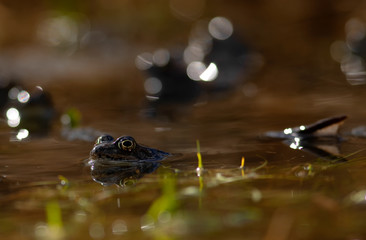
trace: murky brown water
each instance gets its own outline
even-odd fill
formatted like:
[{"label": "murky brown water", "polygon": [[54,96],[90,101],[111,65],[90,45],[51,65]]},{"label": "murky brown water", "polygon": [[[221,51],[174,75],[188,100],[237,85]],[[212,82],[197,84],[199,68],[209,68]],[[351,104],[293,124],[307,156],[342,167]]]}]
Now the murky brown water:
[{"label": "murky brown water", "polygon": [[[22,84],[28,87],[40,85],[51,94],[57,114],[49,135],[15,141],[16,130],[7,126],[5,118],[0,122],[0,239],[267,239],[365,239],[366,167],[365,160],[366,138],[353,136],[349,133],[356,127],[366,125],[364,105],[364,85],[350,85],[341,71],[338,63],[330,57],[329,48],[332,42],[344,38],[344,24],[351,17],[359,17],[360,7],[355,1],[325,5],[301,1],[279,8],[283,1],[256,3],[206,3],[203,16],[207,18],[218,15],[224,15],[231,19],[236,29],[243,34],[253,49],[257,63],[251,66],[256,69],[239,77],[242,81],[226,94],[204,93],[191,104],[169,104],[154,118],[143,117],[146,105],[143,83],[145,75],[134,68],[135,55],[147,50],[152,51],[156,48],[186,44],[180,37],[187,39],[192,21],[175,16],[184,13],[183,18],[195,18],[201,7],[192,3],[193,15],[184,10],[178,11],[174,6],[182,1],[170,1],[170,8],[164,3],[113,3],[110,7],[96,1],[87,14],[93,27],[109,33],[107,42],[96,42],[97,50],[92,45],[69,56],[70,45],[56,51],[41,44],[34,46],[25,40],[29,33],[23,29],[17,35],[10,31],[0,39],[4,49],[1,60],[5,75],[12,73],[22,78]],[[69,140],[62,134],[61,115],[71,108],[79,110],[82,118],[79,128],[108,133],[114,136],[131,135],[141,144],[177,154],[163,161],[161,166],[149,166],[149,173],[143,174],[142,166],[135,166],[125,175],[137,174],[138,178],[119,179],[118,183],[123,186],[100,184],[101,179],[92,172],[87,162],[94,141]],[[341,155],[346,157],[347,162],[337,162],[321,158],[313,153],[292,148],[278,140],[268,140],[263,137],[265,132],[312,123],[320,119],[344,114],[348,117],[340,131],[345,140],[337,145]],[[198,165],[196,139],[200,142],[204,171],[198,174],[196,170]],[[21,8],[5,5],[0,10],[12,15]],[[34,10],[23,18],[44,18],[41,10]],[[13,38],[19,39],[19,46],[9,44]],[[245,169],[239,168],[245,156]],[[147,31],[143,26],[148,23],[152,25]],[[27,23],[36,29],[37,23],[31,22]],[[117,19],[124,24],[116,24]]]}]

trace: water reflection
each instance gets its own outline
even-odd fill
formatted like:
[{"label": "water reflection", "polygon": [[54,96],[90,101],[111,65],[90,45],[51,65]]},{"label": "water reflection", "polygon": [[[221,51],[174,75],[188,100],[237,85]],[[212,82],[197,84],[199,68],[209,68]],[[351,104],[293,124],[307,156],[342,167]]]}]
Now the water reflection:
[{"label": "water reflection", "polygon": [[309,152],[317,156],[318,157],[327,159],[332,160],[345,160],[345,159],[341,157],[340,152],[339,146],[339,142],[327,142],[329,141],[321,142],[310,142],[307,140],[301,140],[294,138],[296,139],[284,141],[285,144],[289,145],[289,147],[293,149],[297,149]]},{"label": "water reflection", "polygon": [[104,163],[106,162],[101,163],[97,161],[89,161],[92,176],[93,180],[105,186],[115,184],[122,186],[133,184],[138,179],[142,177],[146,174],[154,172],[162,163],[156,162],[147,162],[142,161],[132,162],[122,162]]}]

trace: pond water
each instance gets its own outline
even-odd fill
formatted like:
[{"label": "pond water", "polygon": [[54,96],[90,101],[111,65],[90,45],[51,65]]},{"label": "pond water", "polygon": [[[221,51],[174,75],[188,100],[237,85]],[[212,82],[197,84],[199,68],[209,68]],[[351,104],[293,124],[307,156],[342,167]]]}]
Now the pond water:
[{"label": "pond water", "polygon": [[[168,46],[182,53],[179,36],[188,39],[189,31],[198,14],[199,4],[191,5],[196,11],[177,10],[182,1],[172,1],[168,10],[163,2],[154,7],[148,3],[129,6],[134,12],[130,14],[115,2],[116,8],[125,13],[123,19],[126,23],[136,21],[134,26],[110,24],[118,16],[111,8],[100,3],[94,6],[96,13],[88,17],[104,24],[105,32],[116,26],[121,28],[123,43],[109,39],[99,42],[100,30],[90,33],[97,41],[86,50],[71,53],[72,47],[52,49],[36,46],[5,49],[0,62],[7,76],[13,74],[20,77],[19,83],[27,90],[40,85],[53,101],[49,106],[44,98],[28,109],[20,107],[19,111],[29,117],[31,124],[11,126],[7,112],[12,103],[5,104],[0,125],[0,239],[256,239],[366,239],[366,223],[364,219],[366,212],[366,145],[365,130],[352,131],[365,125],[364,88],[361,69],[340,70],[340,64],[331,58],[333,42],[344,37],[345,12],[358,16],[354,2],[343,10],[310,4],[302,13],[300,1],[280,9],[269,3],[258,4],[240,3],[206,5],[207,16],[227,14],[233,20],[234,30],[247,31],[247,45],[238,40],[221,45],[213,41],[212,52],[206,55],[206,61],[216,61],[217,66],[208,64],[198,75],[198,79],[188,81],[179,61],[171,55],[171,63],[164,65],[165,49],[154,53],[161,57],[159,62],[146,52]],[[139,144],[169,152],[172,156],[158,162],[124,164],[100,167],[89,165],[89,154],[98,136],[105,132],[116,138],[125,135],[133,136]],[[339,130],[342,141],[313,143],[308,148],[290,145],[279,139],[269,139],[264,134],[269,131],[282,131],[287,128],[310,124],[321,119],[343,115],[349,116]],[[176,14],[195,19],[181,23],[158,22],[169,18],[166,12]],[[27,93],[19,89],[18,100],[22,104],[27,104]],[[329,10],[333,14],[329,23],[317,18]],[[137,33],[147,21],[152,21],[152,29]],[[221,24],[230,30],[225,19],[218,18],[219,33]],[[198,71],[203,63],[195,62],[192,68]],[[59,18],[47,24],[65,24]],[[136,20],[137,10],[143,10],[144,15],[138,15],[141,21]],[[175,23],[183,28],[179,32],[174,28]],[[161,19],[153,14],[161,10]],[[245,9],[246,16],[242,16],[240,9]],[[218,78],[215,74],[215,69],[221,71]],[[99,4],[104,6],[97,15]],[[319,154],[319,149],[329,155]],[[116,59],[116,53],[124,56]],[[5,6],[3,11],[14,6]],[[252,21],[262,19],[264,23]],[[324,26],[334,26],[325,30]]]},{"label": "pond water", "polygon": [[[346,121],[341,131],[346,140],[340,144],[341,154],[347,158],[347,162],[335,163],[305,151],[292,149],[278,140],[265,140],[262,135],[268,130],[278,130],[315,121],[321,118],[345,112],[351,116],[352,112],[344,101],[357,101],[352,97],[341,100],[336,97],[320,95],[312,101],[325,101],[324,106],[317,106],[310,112],[306,109],[285,109],[282,113],[277,103],[262,103],[263,99],[247,99],[239,92],[227,100],[213,101],[192,108],[182,118],[174,122],[144,120],[136,110],[120,107],[121,101],[108,100],[103,104],[99,103],[103,98],[92,98],[79,109],[86,109],[85,120],[86,126],[115,136],[132,135],[139,143],[177,154],[163,161],[156,170],[144,175],[141,168],[133,168],[112,180],[117,184],[100,184],[101,178],[92,174],[87,160],[94,143],[80,140],[66,140],[60,133],[60,127],[56,126],[48,136],[29,138],[22,141],[9,141],[13,135],[8,128],[2,128],[1,149],[1,234],[8,239],[117,239],[122,236],[129,238],[185,239],[226,238],[268,239],[359,238],[365,235],[364,213],[366,192],[364,172],[366,168],[364,154],[366,140],[348,135],[352,128],[362,124],[358,111]],[[296,101],[299,106],[308,104],[310,96],[286,97],[284,101]],[[199,139],[204,171],[197,173],[198,162],[196,141]],[[337,99],[345,106],[336,111],[328,110]],[[244,169],[240,168],[242,156],[245,160]],[[104,83],[95,89],[107,88]],[[276,97],[276,102],[283,96]]]}]

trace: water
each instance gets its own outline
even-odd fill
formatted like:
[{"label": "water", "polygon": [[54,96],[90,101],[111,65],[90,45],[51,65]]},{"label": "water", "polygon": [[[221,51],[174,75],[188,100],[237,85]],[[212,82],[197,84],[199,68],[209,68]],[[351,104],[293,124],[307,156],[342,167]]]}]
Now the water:
[{"label": "water", "polygon": [[[7,239],[181,239],[364,239],[366,235],[364,218],[366,201],[365,170],[366,139],[351,134],[352,129],[364,125],[364,91],[362,66],[362,38],[353,53],[360,57],[347,58],[351,52],[341,38],[355,41],[363,20],[345,20],[345,13],[356,16],[360,7],[353,3],[331,7],[309,1],[284,4],[278,1],[263,3],[209,3],[195,0],[189,8],[180,1],[153,4],[111,3],[110,7],[96,1],[93,6],[67,4],[59,7],[58,14],[49,15],[36,9],[26,12],[19,10],[17,4],[0,8],[5,19],[13,12],[20,12],[25,19],[41,19],[27,22],[16,36],[10,31],[0,37],[4,52],[0,54],[1,71],[4,76],[18,76],[26,90],[40,86],[51,95],[55,112],[31,106],[27,113],[36,113],[46,119],[53,118],[52,127],[39,134],[33,134],[34,122],[28,125],[30,136],[8,126],[5,111],[0,123],[0,239]],[[138,143],[172,153],[173,157],[165,160],[159,165],[129,165],[103,170],[88,165],[88,156],[99,133],[109,133],[114,137],[132,135]],[[328,151],[337,151],[348,160],[341,162],[322,158],[313,152],[290,148],[280,140],[264,138],[264,133],[311,123],[323,118],[348,115],[340,133],[345,141],[321,147]],[[217,18],[211,28],[221,38],[234,31],[236,38],[226,42],[211,39],[216,50],[197,60],[198,55],[209,45],[205,33],[199,31],[205,22],[196,21],[201,18],[212,19],[213,15],[226,15],[234,24],[234,28],[228,27],[225,19]],[[193,82],[185,75],[182,51],[186,45],[196,51],[185,57],[195,61],[191,66]],[[59,119],[65,120],[65,113],[71,114],[77,128],[65,130]],[[197,140],[199,140],[203,169],[198,169]],[[36,43],[29,43],[29,31],[37,37]],[[135,66],[135,57],[140,54],[144,59]],[[17,37],[20,45],[9,45]],[[22,101],[30,101],[24,91]],[[51,33],[56,29],[61,29],[62,34]],[[172,78],[180,84],[171,84]],[[62,13],[72,10],[73,15]],[[165,65],[169,55],[171,63]],[[244,167],[240,168],[244,157]]]},{"label": "water", "polygon": [[[177,154],[170,159],[165,160],[155,172],[120,180],[120,186],[112,185],[104,186],[93,180],[87,161],[93,142],[78,140],[68,141],[60,135],[61,125],[57,124],[48,136],[31,138],[20,141],[9,141],[11,134],[9,129],[4,126],[2,132],[0,173],[1,177],[1,235],[9,239],[116,239],[122,236],[128,238],[191,238],[195,239],[218,238],[236,239],[244,236],[249,239],[299,239],[364,237],[363,213],[365,201],[364,170],[364,151],[366,140],[347,135],[352,128],[362,124],[357,112],[348,119],[341,130],[347,141],[341,143],[341,154],[348,156],[348,162],[336,164],[307,152],[291,149],[280,141],[263,139],[263,133],[268,130],[278,130],[312,122],[326,116],[322,111],[327,108],[328,116],[344,113],[342,106],[333,113],[330,109],[336,99],[346,105],[345,101],[358,101],[357,97],[343,97],[319,95],[312,101],[324,104],[313,107],[314,111],[295,108],[278,108],[276,101],[281,97],[305,106],[309,98],[278,96],[273,103],[264,102],[267,96],[249,99],[239,91],[230,98],[210,101],[192,108],[176,122],[142,119],[137,108],[130,106],[131,102],[104,100],[100,98],[92,98],[86,103],[67,99],[83,112],[82,125],[117,136],[127,134],[133,136],[140,143]],[[198,165],[196,139],[200,141],[204,170],[199,175],[196,170]],[[95,89],[113,89],[103,83]],[[240,169],[241,157],[245,157],[245,169]]]}]

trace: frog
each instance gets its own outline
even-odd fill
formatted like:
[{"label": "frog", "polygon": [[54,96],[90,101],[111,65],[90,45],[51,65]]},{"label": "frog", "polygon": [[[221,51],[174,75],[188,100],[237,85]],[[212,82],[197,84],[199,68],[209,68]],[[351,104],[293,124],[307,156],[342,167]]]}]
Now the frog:
[{"label": "frog", "polygon": [[340,127],[348,117],[344,115],[340,115],[342,116],[338,116],[322,119],[312,124],[308,125],[302,125],[298,127],[291,128],[287,128],[282,131],[271,131],[266,133],[265,136],[272,138],[283,139],[293,139],[305,141],[309,141],[330,140],[334,140],[338,141],[342,139],[338,134],[339,127]]},{"label": "frog", "polygon": [[122,136],[115,139],[109,134],[103,134],[97,138],[93,148],[90,153],[90,160],[105,161],[130,162],[153,162],[151,161],[157,162],[163,160],[171,155],[170,153],[138,144],[134,138],[130,136]]},{"label": "frog", "polygon": [[344,115],[333,117],[322,119],[312,124],[308,125],[302,125],[298,127],[291,128],[287,128],[282,131],[272,131],[265,133],[265,137],[275,139],[280,139],[287,145],[291,148],[294,149],[304,150],[314,154],[322,158],[330,160],[337,160],[337,162],[342,162],[346,159],[342,157],[339,150],[338,145],[344,140],[338,133],[340,127],[348,117]]}]

